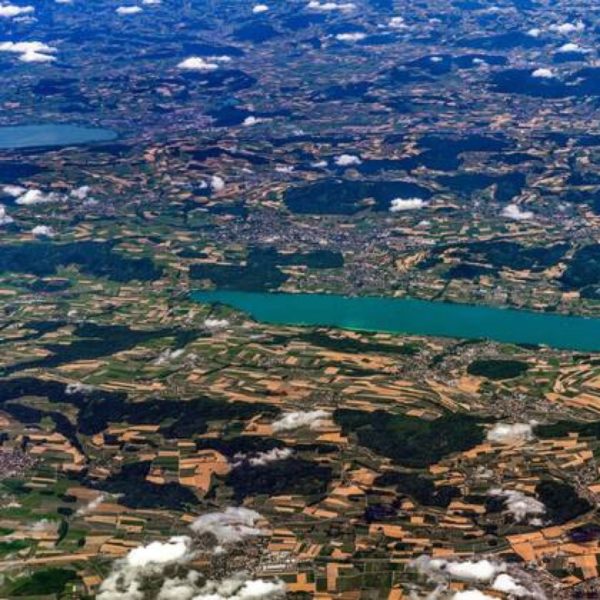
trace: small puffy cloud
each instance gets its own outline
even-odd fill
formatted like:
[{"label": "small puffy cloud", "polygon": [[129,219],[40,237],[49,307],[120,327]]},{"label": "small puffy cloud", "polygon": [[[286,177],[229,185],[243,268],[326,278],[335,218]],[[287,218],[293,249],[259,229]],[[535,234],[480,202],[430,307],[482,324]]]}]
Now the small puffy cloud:
[{"label": "small puffy cloud", "polygon": [[497,576],[492,585],[492,589],[518,598],[532,596],[533,594],[528,589],[521,585],[510,575],[506,573],[502,573]]},{"label": "small puffy cloud", "polygon": [[541,34],[541,29],[536,27],[530,29],[525,33],[529,36],[534,38],[538,38]]},{"label": "small puffy cloud", "polygon": [[477,561],[449,562],[446,566],[446,570],[452,578],[468,581],[476,581],[487,582],[491,580],[499,570],[503,570],[505,566],[493,563],[488,560],[485,559]]},{"label": "small puffy cloud", "polygon": [[33,13],[36,9],[30,5],[23,6],[19,6],[11,4],[2,4],[0,7],[0,17],[7,18],[12,18],[24,15]]},{"label": "small puffy cloud", "polygon": [[213,175],[210,180],[210,184],[212,191],[216,192],[220,192],[224,190],[225,186],[225,184],[224,179],[217,175]]},{"label": "small puffy cloud", "polygon": [[570,23],[568,22],[560,24],[553,24],[549,26],[549,30],[561,34],[569,34],[585,30],[585,24],[581,21],[574,23]]},{"label": "small puffy cloud", "polygon": [[137,14],[142,12],[144,10],[139,6],[119,6],[115,12],[120,16],[125,16]]},{"label": "small puffy cloud", "polygon": [[57,59],[51,55],[56,52],[56,48],[41,42],[34,41],[32,42],[4,42],[0,43],[0,52],[9,52],[19,54],[19,60],[29,63],[43,63],[52,62]]},{"label": "small puffy cloud", "polygon": [[221,63],[227,63],[232,61],[231,57],[225,55],[221,56],[200,57],[196,56],[189,57],[180,62],[177,66],[179,69],[195,71],[212,71],[218,69]]},{"label": "small puffy cloud", "polygon": [[532,77],[537,78],[548,79],[555,78],[556,76],[553,70],[548,68],[537,68],[531,73]]},{"label": "small puffy cloud", "polygon": [[90,186],[85,185],[74,189],[70,193],[71,197],[82,201],[86,199],[91,189]]},{"label": "small puffy cloud", "polygon": [[173,350],[168,348],[163,350],[156,359],[153,364],[157,366],[162,366],[167,365],[174,361],[178,359],[184,354],[185,350],[183,349],[177,349]]},{"label": "small puffy cloud", "polygon": [[243,121],[242,125],[245,127],[249,127],[257,124],[262,120],[252,115],[251,115],[247,117]]},{"label": "small puffy cloud", "polygon": [[157,5],[161,4],[161,0],[142,0],[142,4],[144,5],[148,5],[152,6],[153,5]]},{"label": "small puffy cloud", "polygon": [[156,597],[159,600],[273,600],[285,597],[286,586],[281,580],[268,581],[261,579],[252,579],[245,573],[238,573],[220,580],[210,580],[203,582],[199,573],[195,571],[190,571],[187,576],[165,580]]},{"label": "small puffy cloud", "polygon": [[17,198],[26,192],[27,190],[26,188],[16,185],[7,185],[2,187],[2,192],[5,194],[13,198]]},{"label": "small puffy cloud", "polygon": [[186,577],[169,578],[165,579],[156,597],[156,600],[191,600],[199,593],[198,582],[200,575],[197,571],[188,571]]},{"label": "small puffy cloud", "polygon": [[209,329],[220,329],[228,327],[231,323],[226,319],[206,318],[203,325]]},{"label": "small puffy cloud", "polygon": [[50,238],[55,236],[56,234],[52,227],[45,225],[36,225],[31,231],[32,235],[39,237],[46,237]]},{"label": "small puffy cloud", "polygon": [[142,568],[151,567],[155,565],[164,565],[182,562],[191,558],[190,552],[191,542],[190,538],[186,536],[177,536],[171,538],[166,542],[154,541],[145,546],[136,547],[128,553],[125,559],[127,565],[137,568]]},{"label": "small puffy cloud", "polygon": [[205,71],[215,70],[219,68],[218,64],[214,62],[210,62],[205,59],[201,57],[190,57],[180,62],[177,66],[180,69],[188,70]]},{"label": "small puffy cloud", "polygon": [[259,452],[251,456],[241,453],[234,455],[235,462],[233,464],[234,467],[239,467],[248,464],[253,467],[260,466],[264,466],[270,463],[284,460],[292,456],[293,452],[292,448],[275,448],[264,452]]},{"label": "small puffy cloud", "polygon": [[260,14],[268,11],[269,9],[268,5],[264,4],[257,4],[253,6],[252,11],[255,14]]},{"label": "small puffy cloud", "polygon": [[248,579],[243,575],[238,575],[219,581],[208,581],[202,589],[200,594],[193,599],[196,600],[272,600],[285,598],[286,592],[286,586],[281,580],[269,581],[262,579]]},{"label": "small puffy cloud", "polygon": [[363,40],[366,38],[366,34],[359,32],[349,32],[345,33],[340,33],[335,36],[338,41],[351,42],[355,42]]},{"label": "small puffy cloud", "polygon": [[84,506],[80,508],[75,512],[76,516],[84,516],[95,511],[104,501],[107,497],[107,494],[99,494],[97,497],[91,500]]},{"label": "small puffy cloud", "polygon": [[533,525],[541,525],[540,517],[545,513],[545,507],[543,503],[532,497],[526,495],[519,491],[509,490],[503,490],[499,488],[495,488],[489,491],[489,495],[499,497],[504,499],[507,512],[512,515],[516,522],[527,522]]},{"label": "small puffy cloud", "polygon": [[261,515],[257,512],[243,507],[228,507],[222,512],[215,512],[202,515],[195,520],[190,526],[191,530],[198,534],[212,534],[220,545],[240,542],[245,538],[263,535],[263,530],[256,526],[257,522],[261,519]]},{"label": "small puffy cloud", "polygon": [[321,421],[330,415],[327,411],[318,409],[320,410],[290,412],[284,415],[277,420],[273,422],[272,427],[274,432],[279,432],[292,430],[307,426],[313,428],[319,426]]},{"label": "small puffy cloud", "polygon": [[59,202],[63,199],[61,195],[54,192],[45,193],[38,189],[30,189],[16,199],[15,203],[20,205],[27,206]]},{"label": "small puffy cloud", "polygon": [[14,220],[11,216],[7,214],[5,205],[0,205],[0,226],[2,226],[10,224],[14,222]]},{"label": "small puffy cloud", "polygon": [[79,393],[88,393],[94,391],[95,387],[89,384],[85,384],[81,382],[68,383],[65,389],[65,393],[68,395]]},{"label": "small puffy cloud", "polygon": [[556,53],[579,53],[583,54],[589,52],[589,50],[579,45],[580,44],[569,42],[571,43],[566,43],[557,49]]},{"label": "small puffy cloud", "polygon": [[489,583],[497,575],[505,571],[507,566],[502,562],[493,562],[487,559],[483,559],[475,561],[468,560],[464,561],[451,561],[440,558],[432,558],[427,555],[423,555],[412,561],[412,566],[421,574],[438,583],[442,583],[451,579],[480,583]]},{"label": "small puffy cloud", "polygon": [[500,215],[509,219],[519,221],[526,220],[530,220],[534,217],[534,213],[523,209],[519,206],[515,204],[509,204],[503,208]]},{"label": "small puffy cloud", "polygon": [[57,49],[44,43],[36,41],[30,42],[4,42],[0,43],[0,51],[18,53],[34,52],[47,53],[53,53],[57,51]]},{"label": "small puffy cloud", "polygon": [[388,27],[396,29],[403,29],[407,27],[406,23],[404,18],[400,16],[393,16],[388,22]]},{"label": "small puffy cloud", "polygon": [[342,154],[335,157],[334,161],[337,166],[344,167],[358,165],[362,164],[362,160],[358,156],[347,154]]},{"label": "small puffy cloud", "polygon": [[339,3],[331,1],[321,2],[318,0],[311,0],[306,7],[309,9],[324,12],[330,12],[335,11],[348,12],[353,10],[357,7],[354,3],[350,2]]},{"label": "small puffy cloud", "polygon": [[504,444],[510,444],[528,440],[533,437],[532,429],[532,425],[527,423],[516,423],[512,424],[504,423],[497,423],[487,432],[487,440],[493,442]]},{"label": "small puffy cloud", "polygon": [[46,63],[53,62],[57,59],[54,56],[38,52],[33,51],[29,51],[24,53],[19,56],[19,60],[23,62],[30,63]]},{"label": "small puffy cloud", "polygon": [[427,204],[423,199],[414,197],[416,198],[396,198],[392,200],[390,206],[389,210],[393,213],[420,209],[426,206]]},{"label": "small puffy cloud", "polygon": [[141,590],[145,578],[152,575],[161,575],[168,566],[176,564],[184,564],[193,558],[192,543],[191,538],[187,536],[175,536],[164,542],[156,541],[133,549],[123,558],[114,562],[109,576],[101,583],[96,599],[101,600],[136,600],[144,596]]}]

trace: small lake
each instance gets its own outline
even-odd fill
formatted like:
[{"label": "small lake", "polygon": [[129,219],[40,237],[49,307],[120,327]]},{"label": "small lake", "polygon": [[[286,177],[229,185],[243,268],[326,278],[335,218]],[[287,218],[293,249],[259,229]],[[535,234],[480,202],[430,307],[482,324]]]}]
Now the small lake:
[{"label": "small lake", "polygon": [[258,321],[272,324],[310,326],[328,326],[346,329],[474,339],[483,338],[500,342],[542,344],[557,348],[585,351],[600,351],[600,319],[566,316],[522,310],[505,309],[473,305],[378,297],[351,297],[317,294],[261,293],[224,291],[198,291],[192,293],[192,299],[202,303],[221,303],[231,306],[248,314]]},{"label": "small lake", "polygon": [[97,142],[113,141],[118,137],[116,132],[107,129],[81,126],[68,124],[42,124],[38,125],[28,125],[0,127],[0,149],[17,149],[50,146],[64,146]]}]

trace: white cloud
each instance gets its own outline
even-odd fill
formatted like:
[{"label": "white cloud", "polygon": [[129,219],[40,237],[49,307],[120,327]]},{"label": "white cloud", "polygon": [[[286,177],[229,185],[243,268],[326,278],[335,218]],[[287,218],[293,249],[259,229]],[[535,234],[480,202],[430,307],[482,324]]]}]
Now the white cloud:
[{"label": "white cloud", "polygon": [[343,3],[339,3],[331,1],[327,1],[322,3],[318,0],[311,0],[307,6],[308,9],[320,11],[325,12],[338,11],[345,12],[354,10],[357,6],[353,3],[349,2]]},{"label": "white cloud", "polygon": [[85,185],[74,189],[70,191],[70,196],[76,199],[81,200],[85,200],[87,197],[91,189],[90,186]]},{"label": "white cloud", "polygon": [[516,423],[512,424],[504,423],[497,423],[487,432],[487,440],[493,442],[504,444],[510,444],[528,440],[533,437],[532,429],[532,425],[527,423]]},{"label": "white cloud", "polygon": [[27,206],[51,203],[62,201],[63,199],[61,195],[55,192],[45,193],[38,189],[30,189],[16,199],[14,203],[21,205]]},{"label": "white cloud", "polygon": [[25,193],[27,189],[20,186],[14,185],[7,185],[2,187],[2,192],[5,194],[14,198],[18,197]]},{"label": "white cloud", "polygon": [[338,41],[351,42],[355,42],[360,41],[366,38],[366,34],[359,32],[350,32],[346,33],[340,33],[335,36]]},{"label": "white cloud", "polygon": [[568,22],[560,24],[553,24],[549,26],[549,30],[557,33],[564,34],[568,34],[578,32],[585,30],[585,24],[581,21],[574,23],[570,23]]},{"label": "white cloud", "polygon": [[492,585],[492,589],[498,591],[508,594],[510,594],[514,597],[526,597],[534,595],[529,590],[518,583],[510,574],[502,573],[496,577]]},{"label": "white cloud", "polygon": [[67,384],[65,389],[65,393],[69,395],[77,393],[87,393],[91,392],[95,389],[93,385],[85,384],[81,382],[75,382]]},{"label": "white cloud", "polygon": [[246,117],[243,122],[242,125],[245,127],[249,127],[259,123],[262,120],[252,115]]},{"label": "white cloud", "polygon": [[136,6],[121,6],[117,8],[115,12],[120,16],[124,16],[137,14],[143,11],[142,7]]},{"label": "white cloud", "polygon": [[6,225],[10,224],[14,222],[14,220],[11,216],[7,214],[5,205],[0,205],[0,226]]},{"label": "white cloud", "polygon": [[181,562],[190,558],[190,547],[191,541],[189,537],[185,536],[177,536],[171,538],[166,542],[154,541],[145,546],[135,548],[129,552],[125,559],[128,565],[137,568],[142,568],[151,567],[155,565],[163,565]]},{"label": "white cloud", "polygon": [[211,178],[210,183],[211,189],[215,192],[219,192],[223,191],[225,187],[225,184],[224,179],[217,175],[213,175]]},{"label": "white cloud", "polygon": [[553,70],[548,68],[537,68],[531,73],[532,77],[537,78],[542,78],[546,79],[555,78],[556,76]]},{"label": "white cloud", "polygon": [[390,28],[399,29],[403,29],[407,27],[406,23],[404,18],[400,16],[394,16],[388,21],[388,25]]},{"label": "white cloud", "polygon": [[33,41],[31,42],[4,42],[0,43],[0,51],[18,53],[34,52],[53,53],[57,51],[57,49],[44,43],[37,41]]},{"label": "white cloud", "polygon": [[155,360],[153,364],[160,366],[168,365],[173,361],[178,359],[184,354],[185,350],[181,348],[172,350],[168,348],[163,350]]},{"label": "white cloud", "polygon": [[191,539],[187,536],[175,536],[165,542],[155,541],[145,546],[134,548],[125,557],[114,562],[110,573],[100,586],[97,600],[138,600],[144,597],[141,588],[145,577],[152,575],[160,575],[168,565],[179,564],[184,564],[192,559],[194,555],[191,546]]},{"label": "white cloud", "polygon": [[243,465],[247,462],[249,465],[254,467],[259,466],[263,466],[273,462],[284,460],[292,456],[293,452],[292,448],[275,448],[264,452],[259,452],[254,455],[249,457],[248,455],[241,453],[236,454],[234,457],[235,461],[233,464],[234,467],[239,467]]},{"label": "white cloud", "polygon": [[521,209],[518,205],[514,204],[509,204],[501,210],[501,215],[505,217],[510,219],[519,221],[524,220],[531,220],[534,216],[534,212]]},{"label": "white cloud", "polygon": [[177,66],[179,69],[199,71],[212,71],[218,69],[221,63],[227,63],[232,61],[231,57],[225,55],[221,56],[199,57],[195,56],[189,57],[180,62]]},{"label": "white cloud", "polygon": [[440,558],[432,558],[427,555],[421,555],[411,563],[411,566],[417,570],[420,574],[424,575],[429,579],[438,583],[443,583],[454,578],[463,581],[482,583],[488,583],[496,576],[506,570],[506,565],[502,562],[495,562],[485,559],[474,561],[451,561]]},{"label": "white cloud", "polygon": [[246,538],[263,535],[263,530],[257,527],[256,523],[261,519],[261,515],[257,512],[243,507],[228,507],[225,511],[209,513],[203,515],[199,517],[191,524],[190,528],[197,534],[212,534],[216,539],[219,544],[227,544],[236,543]]},{"label": "white cloud", "polygon": [[43,63],[44,62],[51,62],[57,59],[52,54],[56,52],[56,48],[41,42],[35,41],[31,42],[4,42],[0,43],[0,52],[20,53],[19,60],[30,63],[35,62]]},{"label": "white cloud", "polygon": [[185,578],[181,577],[165,580],[157,596],[157,600],[273,600],[284,597],[286,588],[284,583],[279,580],[268,581],[261,579],[251,579],[247,573],[238,573],[220,580],[209,580],[205,582],[200,582],[201,576],[197,571],[190,571]]},{"label": "white cloud", "polygon": [[252,11],[254,14],[258,14],[263,13],[268,11],[269,9],[268,5],[264,4],[257,4],[253,6]]},{"label": "white cloud", "polygon": [[242,575],[238,575],[219,581],[208,581],[202,589],[200,594],[194,597],[193,600],[222,600],[226,599],[235,600],[273,600],[285,597],[286,587],[281,580],[269,581],[262,579],[251,580]]},{"label": "white cloud", "polygon": [[556,53],[585,53],[589,52],[589,50],[579,45],[580,44],[570,42],[563,45],[557,49]]},{"label": "white cloud", "polygon": [[526,33],[527,35],[531,37],[538,38],[541,34],[541,29],[536,27],[529,29]]},{"label": "white cloud", "polygon": [[32,228],[31,232],[33,236],[40,237],[48,237],[50,238],[55,236],[56,234],[52,227],[45,225],[37,225]]},{"label": "white cloud", "polygon": [[226,319],[207,318],[204,322],[204,326],[210,329],[220,329],[228,327],[231,323]]},{"label": "white cloud", "polygon": [[446,563],[446,570],[452,578],[468,581],[473,581],[488,582],[500,571],[504,570],[504,565],[500,565],[493,563],[486,559],[476,561],[452,562]]},{"label": "white cloud", "polygon": [[163,583],[161,588],[158,593],[156,600],[190,600],[200,591],[197,585],[200,574],[196,571],[190,571],[185,578],[166,579]]},{"label": "white cloud", "polygon": [[342,154],[335,157],[334,161],[337,166],[345,167],[350,166],[356,165],[360,165],[363,161],[358,156],[347,154]]},{"label": "white cloud", "polygon": [[27,14],[31,14],[36,10],[32,5],[20,6],[9,4],[4,4],[0,6],[0,17],[8,18],[12,18]]},{"label": "white cloud", "polygon": [[161,0],[142,0],[142,4],[145,5],[157,5],[161,4]]},{"label": "white cloud", "polygon": [[423,199],[419,198],[410,198],[406,199],[402,198],[396,198],[391,201],[390,209],[389,210],[393,213],[420,209],[428,205]]},{"label": "white cloud", "polygon": [[95,511],[104,501],[108,495],[102,493],[95,498],[90,501],[84,506],[80,508],[75,512],[76,516],[83,516],[90,513]]},{"label": "white cloud", "polygon": [[18,57],[20,61],[28,63],[44,63],[53,62],[57,59],[54,56],[33,51],[28,51]]},{"label": "white cloud", "polygon": [[215,62],[210,62],[201,57],[190,57],[180,62],[177,66],[180,69],[188,70],[205,71],[215,70],[219,68],[219,65]]},{"label": "white cloud", "polygon": [[327,411],[318,409],[320,410],[306,411],[299,411],[287,413],[272,423],[273,432],[279,432],[293,430],[301,427],[308,426],[312,428],[319,426],[321,420],[329,416]]},{"label": "white cloud", "polygon": [[533,525],[542,525],[540,518],[545,512],[545,507],[543,503],[532,497],[526,495],[519,491],[509,490],[503,490],[499,488],[495,488],[488,491],[489,495],[504,498],[507,512],[512,515],[516,522],[527,522]]}]

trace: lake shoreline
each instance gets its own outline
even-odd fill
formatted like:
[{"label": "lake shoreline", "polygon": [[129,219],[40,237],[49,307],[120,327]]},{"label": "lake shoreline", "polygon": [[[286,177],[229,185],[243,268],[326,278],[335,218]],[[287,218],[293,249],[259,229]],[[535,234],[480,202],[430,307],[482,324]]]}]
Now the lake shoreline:
[{"label": "lake shoreline", "polygon": [[196,291],[191,293],[192,300],[203,303],[221,303],[246,313],[259,322],[289,326],[330,327],[359,331],[465,339],[491,340],[503,343],[543,345],[561,349],[589,352],[600,352],[600,319],[582,316],[573,316],[504,307],[438,302],[405,298],[392,298],[373,296],[352,297],[328,294],[236,292],[230,291]]}]

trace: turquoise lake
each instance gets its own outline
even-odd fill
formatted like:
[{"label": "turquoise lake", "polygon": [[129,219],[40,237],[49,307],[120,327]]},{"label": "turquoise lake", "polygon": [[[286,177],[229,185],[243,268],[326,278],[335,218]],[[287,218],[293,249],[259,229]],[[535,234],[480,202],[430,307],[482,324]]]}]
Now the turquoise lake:
[{"label": "turquoise lake", "polygon": [[483,338],[503,342],[541,344],[557,348],[585,351],[600,351],[600,320],[528,311],[407,299],[400,299],[377,297],[351,297],[317,294],[262,293],[224,291],[198,291],[192,293],[192,299],[202,303],[222,303],[243,311],[258,321],[272,324],[310,326],[328,326],[346,329],[474,339]]},{"label": "turquoise lake", "polygon": [[0,127],[0,149],[17,149],[50,146],[64,146],[114,140],[117,138],[117,132],[107,129],[65,124],[42,124],[40,125],[29,125]]}]

